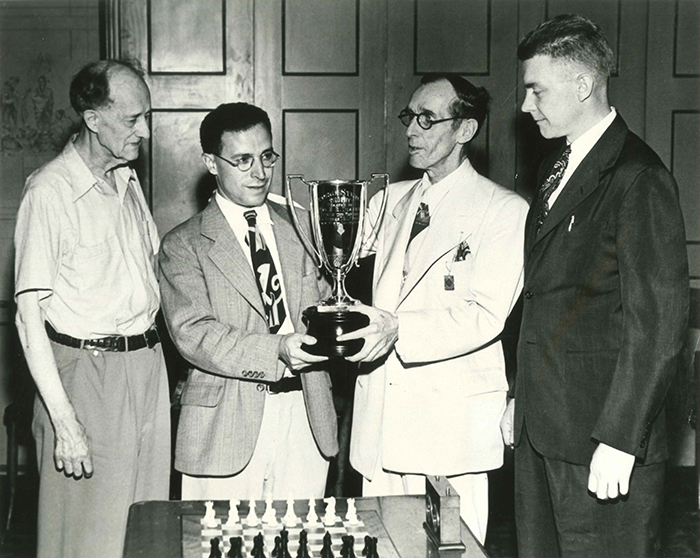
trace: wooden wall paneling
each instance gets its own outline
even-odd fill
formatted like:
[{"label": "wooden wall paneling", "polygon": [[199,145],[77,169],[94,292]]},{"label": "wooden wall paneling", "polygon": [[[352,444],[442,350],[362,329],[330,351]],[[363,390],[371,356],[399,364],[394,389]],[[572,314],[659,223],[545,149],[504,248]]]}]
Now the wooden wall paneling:
[{"label": "wooden wall paneling", "polygon": [[676,0],[676,24],[677,32],[675,36],[673,68],[674,66],[674,75],[686,77],[698,77],[700,70],[700,28],[700,3],[696,0]]},{"label": "wooden wall paneling", "polygon": [[150,45],[149,68],[150,73],[207,73],[224,74],[226,61],[224,52],[225,0],[199,0],[195,3],[185,0],[148,0],[149,12]]},{"label": "wooden wall paneling", "polygon": [[467,2],[460,0],[414,1],[414,74],[421,74],[436,72],[446,72],[475,75],[489,75],[489,36],[491,31],[490,18],[491,1],[487,0],[474,0]]},{"label": "wooden wall paneling", "polygon": [[358,75],[359,28],[359,0],[335,0],[331,2],[324,0],[282,0],[283,20],[283,75],[311,75],[315,74]]}]

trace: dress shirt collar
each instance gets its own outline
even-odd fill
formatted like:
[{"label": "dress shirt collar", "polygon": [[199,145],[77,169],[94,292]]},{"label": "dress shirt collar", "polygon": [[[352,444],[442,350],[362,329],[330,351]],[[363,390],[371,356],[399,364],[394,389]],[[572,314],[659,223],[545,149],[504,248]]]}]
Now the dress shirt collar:
[{"label": "dress shirt collar", "polygon": [[421,187],[425,190],[421,199],[428,204],[432,215],[440,203],[455,184],[468,182],[474,172],[474,170],[468,158],[466,158],[457,168],[446,176],[441,180],[433,184],[430,183],[427,172],[423,175]]},{"label": "dress shirt collar", "polygon": [[611,124],[617,115],[615,107],[611,107],[611,111],[600,121],[575,140],[571,145],[571,152],[568,166],[576,168],[579,162],[583,160]]},{"label": "dress shirt collar", "polygon": [[273,225],[270,215],[269,209],[266,203],[260,206],[254,208],[241,206],[226,198],[217,190],[215,194],[216,201],[220,209],[231,226],[236,230],[240,230],[240,226],[244,226],[247,231],[247,221],[245,218],[244,213],[250,210],[255,210],[257,215],[256,219],[258,226],[263,225]]},{"label": "dress shirt collar", "polygon": [[[66,161],[67,167],[71,176],[70,181],[73,191],[73,202],[75,202],[88,192],[88,191],[97,185],[103,194],[113,195],[113,191],[102,181],[97,178],[92,172],[78,152],[74,144],[77,134],[74,134],[67,143],[63,151],[63,155]],[[115,182],[117,189],[117,193],[121,201],[123,201],[128,186],[134,175],[134,170],[127,166],[115,168],[112,172],[115,178]]]}]

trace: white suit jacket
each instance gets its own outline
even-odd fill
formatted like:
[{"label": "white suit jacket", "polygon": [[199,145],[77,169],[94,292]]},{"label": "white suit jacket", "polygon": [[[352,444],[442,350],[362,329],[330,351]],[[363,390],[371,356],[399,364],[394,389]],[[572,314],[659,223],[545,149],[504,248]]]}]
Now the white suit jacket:
[{"label": "white suit jacket", "polygon": [[[399,340],[385,360],[377,362],[369,373],[357,376],[350,455],[352,466],[370,480],[379,457],[384,468],[395,472],[451,475],[494,469],[502,464],[503,446],[498,423],[508,389],[502,345],[497,339],[522,289],[524,225],[529,205],[519,195],[484,178],[467,161],[435,187],[443,187],[448,181],[454,184],[436,208],[430,208],[431,222],[406,278],[402,278],[406,248],[420,196],[419,181],[407,181],[389,185],[386,212],[377,230],[373,293],[373,305],[399,315]],[[369,221],[377,219],[382,193],[370,200]],[[497,410],[492,402],[480,400],[479,394],[501,392]],[[446,275],[453,277],[454,289],[445,288]]]}]

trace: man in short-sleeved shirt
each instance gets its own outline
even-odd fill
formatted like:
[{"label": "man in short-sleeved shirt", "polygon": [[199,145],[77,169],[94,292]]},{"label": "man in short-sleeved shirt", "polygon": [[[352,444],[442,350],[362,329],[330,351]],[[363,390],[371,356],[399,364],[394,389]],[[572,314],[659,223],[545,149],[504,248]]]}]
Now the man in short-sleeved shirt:
[{"label": "man in short-sleeved shirt", "polygon": [[28,178],[19,211],[15,236],[17,324],[28,364],[39,393],[33,426],[40,472],[38,556],[122,556],[128,506],[138,500],[168,498],[170,445],[167,375],[154,322],[160,303],[154,264],[160,241],[135,172],[126,165],[138,157],[140,141],[149,137],[147,118],[150,108],[150,94],[138,70],[120,62],[102,61],[88,65],[76,75],[71,85],[71,102],[83,120],[80,132],[72,137],[61,154]]}]

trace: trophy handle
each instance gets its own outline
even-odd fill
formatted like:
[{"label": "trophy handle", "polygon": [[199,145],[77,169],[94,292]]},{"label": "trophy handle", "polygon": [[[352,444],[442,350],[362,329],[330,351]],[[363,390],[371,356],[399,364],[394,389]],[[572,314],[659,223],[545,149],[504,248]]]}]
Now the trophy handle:
[{"label": "trophy handle", "polygon": [[317,261],[315,263],[319,268],[323,267],[323,259],[321,253],[316,248],[304,231],[303,227],[301,227],[297,214],[296,215],[295,203],[292,197],[291,186],[291,179],[300,179],[307,187],[312,188],[313,183],[310,183],[304,180],[304,175],[298,174],[286,175],[286,184],[285,195],[292,219],[293,223],[299,234],[309,254],[313,255]]},{"label": "trophy handle", "polygon": [[[378,218],[372,226],[370,234],[368,238],[373,238],[375,235],[383,220],[386,208],[388,194],[387,190],[389,183],[389,175],[386,173],[372,173],[369,182],[370,185],[376,178],[384,178],[384,185],[382,189],[382,200]],[[365,193],[365,200],[363,201],[364,207],[364,211],[362,217],[361,231],[364,231],[364,219],[367,213],[369,201]],[[354,264],[358,265],[355,258]]]}]

